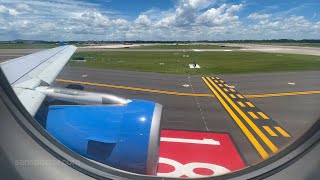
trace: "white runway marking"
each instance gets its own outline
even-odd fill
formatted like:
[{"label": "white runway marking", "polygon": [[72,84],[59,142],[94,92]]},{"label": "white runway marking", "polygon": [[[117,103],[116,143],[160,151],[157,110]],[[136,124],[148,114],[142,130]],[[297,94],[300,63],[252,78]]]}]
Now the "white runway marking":
[{"label": "white runway marking", "polygon": [[186,143],[197,144],[215,145],[220,145],[220,142],[218,141],[216,141],[212,139],[205,139],[201,140],[191,139],[173,138],[161,137],[161,141],[170,142]]}]

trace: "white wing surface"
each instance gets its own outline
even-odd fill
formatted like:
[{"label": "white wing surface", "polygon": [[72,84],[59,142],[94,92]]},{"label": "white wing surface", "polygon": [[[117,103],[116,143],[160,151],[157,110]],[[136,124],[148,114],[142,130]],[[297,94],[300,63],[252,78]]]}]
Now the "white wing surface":
[{"label": "white wing surface", "polygon": [[46,95],[39,92],[34,91],[35,88],[41,85],[50,86],[54,81],[59,73],[63,68],[73,54],[77,48],[71,45],[63,46],[43,51],[33,54],[25,56],[5,62],[0,64],[0,66],[21,102],[32,116],[34,116],[41,105]]}]

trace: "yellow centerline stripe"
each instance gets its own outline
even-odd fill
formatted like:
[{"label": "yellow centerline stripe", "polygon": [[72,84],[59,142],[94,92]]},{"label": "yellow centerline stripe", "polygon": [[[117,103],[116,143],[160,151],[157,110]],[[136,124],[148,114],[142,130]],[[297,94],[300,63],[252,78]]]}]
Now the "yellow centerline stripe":
[{"label": "yellow centerline stripe", "polygon": [[247,137],[249,140],[253,145],[261,156],[264,159],[268,158],[269,155],[257,140],[243,123],[240,119],[232,110],[229,106],[222,98],[214,88],[208,82],[203,76],[202,78],[203,80],[210,89],[218,99],[225,108],[230,115],[237,124]]},{"label": "yellow centerline stripe", "polygon": [[287,132],[280,127],[278,126],[273,127],[281,134],[285,137],[291,137]]},{"label": "yellow centerline stripe", "polygon": [[279,136],[268,126],[262,126],[270,135],[274,137]]},{"label": "yellow centerline stripe", "polygon": [[[115,85],[98,83],[88,82],[70,80],[60,79],[56,79],[57,82],[72,83],[94,86],[121,89],[147,92],[172,95],[184,96],[201,97],[214,97],[214,95],[212,94],[202,94],[196,93],[198,94],[186,93],[169,91],[161,90],[157,90],[144,88],[140,88],[124,86]],[[292,92],[282,93],[264,94],[248,95],[244,95],[244,97],[249,98],[264,98],[273,97],[290,96],[303,95],[320,94],[320,90],[314,90],[316,91],[312,91]],[[232,88],[231,91],[233,91]]]},{"label": "yellow centerline stripe", "polygon": [[262,98],[275,97],[288,96],[305,95],[316,94],[320,94],[320,90],[316,90],[314,91],[307,91],[293,92],[277,93],[266,94],[250,95],[245,95],[246,98]]},{"label": "yellow centerline stripe", "polygon": [[274,151],[274,153],[278,151],[278,149],[266,136],[256,125],[257,124],[253,123],[251,119],[235,104],[220,88],[209,78],[207,78],[209,82],[211,82],[215,87],[226,99],[231,105],[244,119],[251,127],[268,147],[270,148],[273,153]]},{"label": "yellow centerline stripe", "polygon": [[100,87],[104,87],[120,89],[130,90],[147,92],[163,94],[173,95],[184,96],[209,97],[215,97],[211,94],[195,94],[189,93],[175,92],[171,91],[157,90],[142,88],[138,88],[125,86],[121,86],[106,84],[97,83],[87,82],[77,81],[69,80],[57,79],[56,81],[58,82],[73,83],[85,85],[96,86]]}]

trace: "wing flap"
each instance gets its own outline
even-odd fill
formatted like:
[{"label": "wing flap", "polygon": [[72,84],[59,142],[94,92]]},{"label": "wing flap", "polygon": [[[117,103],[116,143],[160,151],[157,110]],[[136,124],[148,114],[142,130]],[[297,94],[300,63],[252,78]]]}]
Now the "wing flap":
[{"label": "wing flap", "polygon": [[19,99],[24,106],[31,115],[34,116],[40,107],[46,96],[43,94],[32,90],[26,89],[14,88],[14,89],[17,94]]}]

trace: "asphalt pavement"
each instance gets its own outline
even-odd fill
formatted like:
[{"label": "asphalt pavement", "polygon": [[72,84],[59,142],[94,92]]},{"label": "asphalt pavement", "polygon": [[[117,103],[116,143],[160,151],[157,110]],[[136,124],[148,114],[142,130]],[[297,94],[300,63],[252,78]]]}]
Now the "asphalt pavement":
[{"label": "asphalt pavement", "polygon": [[[251,165],[263,160],[256,147],[240,127],[235,118],[231,116],[232,112],[237,116],[254,136],[264,149],[269,149],[263,139],[247,121],[246,123],[241,112],[245,111],[237,103],[241,101],[245,102],[250,101],[255,107],[259,108],[254,113],[262,112],[272,120],[271,126],[281,127],[291,137],[283,138],[287,140],[281,141],[276,139],[282,135],[270,137],[270,131],[265,131],[262,127],[261,122],[255,122],[253,118],[245,112],[246,115],[267,137],[280,150],[285,147],[305,133],[320,116],[320,93],[318,93],[320,89],[320,71],[275,73],[244,74],[236,75],[216,75],[210,74],[205,76],[193,75],[178,75],[154,73],[134,72],[100,69],[72,67],[65,67],[58,77],[61,80],[70,80],[78,83],[70,82],[57,81],[54,86],[63,87],[67,87],[73,84],[80,84],[87,91],[110,93],[131,99],[144,99],[157,102],[164,105],[162,121],[162,127],[166,129],[176,129],[187,130],[220,132],[229,133],[243,157],[247,165]],[[234,89],[240,94],[249,98],[234,100],[230,103],[224,95],[230,96],[230,92],[225,94],[219,91],[219,86],[213,88],[214,84],[209,85],[205,83],[202,77],[218,77],[227,83],[229,90]],[[40,51],[40,49],[26,50],[11,50],[0,50],[0,61],[16,58],[25,55]],[[210,89],[210,85],[221,97],[221,100],[214,96],[214,92]],[[278,94],[276,97],[262,96],[268,94]],[[304,96],[291,92],[305,92]],[[230,107],[234,102],[239,108]],[[255,98],[251,95],[263,95],[259,98]],[[266,150],[269,156],[273,154],[270,150]],[[232,108],[228,112],[226,106]],[[274,134],[276,129],[272,129]]]},{"label": "asphalt pavement", "polygon": [[[57,79],[77,81],[84,87],[84,90],[89,91],[110,93],[130,99],[144,99],[157,102],[164,106],[163,112],[162,123],[164,129],[175,129],[199,131],[225,132],[230,134],[248,166],[254,164],[262,160],[262,158],[242,130],[222,105],[216,97],[210,97],[192,96],[192,94],[213,94],[201,77],[203,76],[175,75],[155,73],[133,72],[101,69],[97,69],[73,67],[65,67]],[[284,141],[278,142],[278,140],[270,138],[276,145],[278,149],[282,149],[305,133],[320,116],[320,94],[309,94],[305,95],[283,96],[267,98],[248,98],[252,103],[268,116],[280,127],[291,136]],[[249,95],[290,92],[300,92],[320,90],[320,72],[293,72],[289,73],[274,73],[231,75],[218,76],[244,96]],[[66,87],[74,83],[58,81],[54,86]],[[176,92],[189,94],[188,96],[172,94],[166,92]],[[141,91],[140,88],[157,91]],[[115,85],[115,88],[103,85]],[[267,152],[270,156],[275,153]],[[216,75],[210,75],[206,77],[213,77]],[[98,83],[92,85],[85,83]],[[130,86],[133,89],[125,89]],[[258,127],[260,123],[256,123]]]}]

